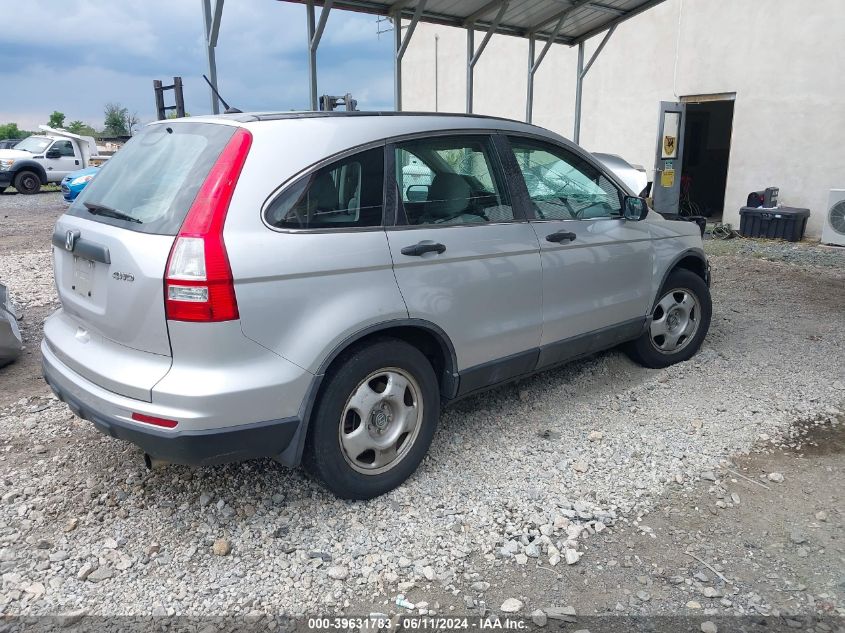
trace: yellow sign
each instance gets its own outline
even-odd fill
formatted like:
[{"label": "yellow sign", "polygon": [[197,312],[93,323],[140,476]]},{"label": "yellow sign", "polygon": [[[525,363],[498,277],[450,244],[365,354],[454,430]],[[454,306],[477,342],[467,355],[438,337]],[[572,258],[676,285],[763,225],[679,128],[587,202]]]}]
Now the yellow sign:
[{"label": "yellow sign", "polygon": [[665,135],[663,142],[663,156],[668,157],[674,157],[676,154],[676,136]]},{"label": "yellow sign", "polygon": [[666,169],[661,172],[661,186],[665,188],[670,188],[674,185],[675,177],[675,169]]}]

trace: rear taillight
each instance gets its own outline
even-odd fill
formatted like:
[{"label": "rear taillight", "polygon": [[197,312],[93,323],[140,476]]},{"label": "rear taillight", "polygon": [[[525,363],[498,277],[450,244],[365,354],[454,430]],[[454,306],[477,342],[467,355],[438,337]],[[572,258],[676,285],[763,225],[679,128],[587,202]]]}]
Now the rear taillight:
[{"label": "rear taillight", "polygon": [[183,223],[169,255],[164,282],[166,318],[170,320],[201,322],[215,322],[239,319],[232,274],[223,238],[223,228],[233,192],[252,142],[252,134],[241,127],[234,134],[211,169],[199,191]]}]

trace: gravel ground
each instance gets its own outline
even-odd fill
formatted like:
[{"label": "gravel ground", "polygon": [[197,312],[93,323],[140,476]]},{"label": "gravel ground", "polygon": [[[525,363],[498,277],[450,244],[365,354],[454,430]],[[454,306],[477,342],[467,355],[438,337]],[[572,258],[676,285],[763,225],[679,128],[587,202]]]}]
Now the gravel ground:
[{"label": "gravel ground", "polygon": [[[89,423],[74,418],[37,377],[39,328],[55,302],[48,249],[50,226],[61,209],[53,194],[31,197],[0,195],[0,272],[27,313],[22,326],[30,351],[20,362],[0,372],[5,400],[0,400],[2,485],[0,489],[0,614],[61,613],[231,615],[397,612],[393,603],[400,592],[416,603],[416,612],[464,613],[515,607],[522,615],[578,595],[578,612],[632,614],[698,612],[683,592],[652,600],[650,579],[670,573],[610,577],[629,560],[657,556],[649,513],[674,504],[709,498],[716,512],[735,506],[725,468],[749,469],[741,460],[781,451],[782,438],[803,423],[835,430],[845,399],[845,365],[840,338],[845,322],[845,254],[776,243],[707,244],[714,252],[714,319],[702,351],[688,363],[661,370],[645,370],[615,350],[463,402],[445,412],[429,455],[416,475],[398,490],[368,503],[337,501],[299,472],[264,461],[200,469],[172,466],[146,471],[137,448],[97,434]],[[812,480],[814,503],[830,514],[831,545],[813,554],[812,601],[789,607],[799,613],[845,614],[845,553],[842,549],[841,493],[829,473]],[[762,600],[765,567],[729,599],[711,595],[703,615],[771,614],[779,609],[776,596]],[[714,574],[677,561],[683,587],[714,586]],[[714,515],[687,515],[688,532],[706,534]],[[800,489],[783,505],[807,508]],[[756,471],[749,476],[771,489],[780,482],[758,479]],[[710,574],[706,583],[692,573]]]}]

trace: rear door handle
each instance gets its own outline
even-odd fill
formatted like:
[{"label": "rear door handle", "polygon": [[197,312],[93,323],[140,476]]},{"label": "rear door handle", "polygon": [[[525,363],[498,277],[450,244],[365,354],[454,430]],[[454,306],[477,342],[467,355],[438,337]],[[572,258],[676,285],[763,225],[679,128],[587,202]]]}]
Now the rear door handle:
[{"label": "rear door handle", "polygon": [[430,252],[434,252],[441,254],[446,251],[446,246],[442,244],[429,241],[422,241],[414,245],[408,246],[401,249],[401,254],[408,256],[421,256],[426,253]]},{"label": "rear door handle", "polygon": [[577,235],[571,232],[559,231],[546,236],[546,240],[550,242],[557,243],[568,241],[572,241],[576,239]]}]

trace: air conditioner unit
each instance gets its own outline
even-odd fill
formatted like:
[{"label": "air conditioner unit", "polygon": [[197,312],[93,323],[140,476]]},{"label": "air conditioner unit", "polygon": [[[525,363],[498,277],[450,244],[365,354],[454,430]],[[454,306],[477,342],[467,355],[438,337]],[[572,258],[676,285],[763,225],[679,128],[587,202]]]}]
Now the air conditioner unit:
[{"label": "air conditioner unit", "polygon": [[821,243],[841,246],[845,246],[845,189],[830,189],[828,209],[825,219],[822,235]]}]

